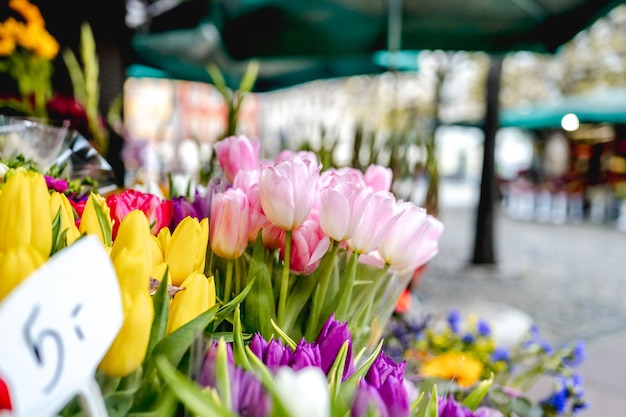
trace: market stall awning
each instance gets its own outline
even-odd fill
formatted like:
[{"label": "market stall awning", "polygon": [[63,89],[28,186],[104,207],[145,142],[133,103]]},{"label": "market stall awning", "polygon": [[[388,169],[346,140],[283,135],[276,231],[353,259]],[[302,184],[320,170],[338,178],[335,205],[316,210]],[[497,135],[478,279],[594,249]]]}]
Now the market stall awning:
[{"label": "market stall awning", "polygon": [[626,124],[626,91],[618,88],[602,88],[578,95],[564,96],[558,99],[501,110],[500,115],[500,126],[505,127],[518,127],[527,129],[560,128],[563,117],[568,114],[574,114],[581,123],[615,123]]},{"label": "market stall awning", "polygon": [[[540,52],[552,52],[602,15],[621,2],[613,0],[509,0],[487,1],[447,0],[430,1],[414,0],[315,0],[303,1],[281,0],[236,0],[232,1],[210,1],[205,17],[189,16],[194,25],[163,31],[136,31],[132,46],[145,64],[165,71],[177,78],[211,82],[205,68],[210,63],[217,64],[233,83],[240,78],[248,61],[256,58],[261,64],[257,91],[265,91],[315,79],[381,72],[387,68],[376,62],[375,54],[391,49],[420,50],[463,50],[496,53],[524,50]],[[164,15],[154,18],[153,27],[158,27],[158,20],[168,18]]]}]

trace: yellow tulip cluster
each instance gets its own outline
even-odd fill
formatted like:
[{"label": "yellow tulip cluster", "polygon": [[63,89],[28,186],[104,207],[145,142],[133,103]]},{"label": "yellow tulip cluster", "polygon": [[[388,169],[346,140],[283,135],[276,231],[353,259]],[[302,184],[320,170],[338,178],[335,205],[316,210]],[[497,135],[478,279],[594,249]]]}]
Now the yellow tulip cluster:
[{"label": "yellow tulip cluster", "polygon": [[[167,328],[169,334],[210,308],[216,303],[215,284],[212,277],[207,278],[204,273],[206,252],[208,243],[208,219],[200,221],[190,217],[183,220],[172,233],[168,228],[163,228],[157,237],[151,234],[148,218],[141,210],[133,210],[122,220],[115,241],[111,240],[112,222],[106,200],[95,192],[89,195],[78,228],[71,204],[65,195],[48,189],[43,174],[17,169],[6,181],[0,192],[0,302],[14,288],[45,262],[58,248],[70,245],[84,234],[96,235],[109,253],[119,283],[124,313],[124,322],[115,340],[99,366],[99,370],[111,377],[127,376],[141,366],[147,351],[154,314],[154,306],[150,292],[150,278],[165,279],[168,284],[181,288],[171,300]],[[60,224],[58,236],[55,240],[53,224]]]},{"label": "yellow tulip cluster", "polygon": [[59,49],[59,45],[55,38],[46,30],[44,19],[38,7],[32,4],[27,0],[9,0],[9,7],[23,16],[24,22],[19,21],[11,17],[0,23],[0,56],[7,56],[12,54],[18,46],[30,50],[37,56],[47,59],[53,59],[57,56]]},{"label": "yellow tulip cluster", "polygon": [[66,245],[70,244],[81,235],[74,223],[73,211],[69,202],[64,195],[55,191],[49,193],[43,175],[23,170],[18,170],[13,173],[4,186],[0,195],[0,300],[7,296],[11,290],[27,277],[48,259],[52,250],[52,221],[60,213],[62,228],[67,230],[64,236]]}]

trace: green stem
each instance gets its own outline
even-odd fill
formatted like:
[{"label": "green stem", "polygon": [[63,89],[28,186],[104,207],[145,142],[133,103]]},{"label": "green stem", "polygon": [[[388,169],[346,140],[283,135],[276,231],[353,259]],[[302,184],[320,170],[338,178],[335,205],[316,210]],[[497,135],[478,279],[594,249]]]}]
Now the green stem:
[{"label": "green stem", "polygon": [[277,315],[277,321],[280,328],[283,324],[283,318],[285,309],[288,287],[289,278],[290,270],[290,254],[291,250],[292,230],[287,230],[285,237],[285,247],[284,262],[280,287],[279,301]]},{"label": "green stem", "polygon": [[223,297],[223,302],[226,303],[230,300],[230,296],[232,291],[233,269],[234,261],[232,260],[228,260],[227,263],[227,268],[225,280],[225,285]]},{"label": "green stem", "polygon": [[234,261],[235,263],[235,270],[234,268],[235,276],[235,281],[234,279],[235,285],[235,292],[236,294],[240,294],[242,289],[241,275],[241,265],[239,261],[240,261],[241,257]]},{"label": "green stem", "polygon": [[[386,275],[389,268],[389,264],[385,264],[384,268],[381,271],[374,279],[371,286],[360,292],[355,298],[354,302],[352,303],[354,314],[347,318],[352,323],[352,319],[357,319],[357,323],[360,315],[369,310],[370,312],[376,296],[380,296],[385,294],[378,293],[384,281],[385,281]],[[364,320],[367,320],[368,315],[366,315]]]},{"label": "green stem", "polygon": [[[322,309],[327,292],[330,279],[333,269],[335,259],[336,259],[339,247],[339,242],[331,239],[327,260],[325,259],[324,267],[317,287],[313,297],[313,301],[309,323],[307,327],[307,331],[305,336],[306,340],[313,340],[320,328],[319,321]],[[328,318],[324,318],[325,321]]]},{"label": "green stem", "polygon": [[342,321],[346,319],[347,314],[350,304],[358,262],[358,253],[352,251],[347,268],[347,272],[342,283],[339,291],[337,295],[338,299],[335,319]]}]

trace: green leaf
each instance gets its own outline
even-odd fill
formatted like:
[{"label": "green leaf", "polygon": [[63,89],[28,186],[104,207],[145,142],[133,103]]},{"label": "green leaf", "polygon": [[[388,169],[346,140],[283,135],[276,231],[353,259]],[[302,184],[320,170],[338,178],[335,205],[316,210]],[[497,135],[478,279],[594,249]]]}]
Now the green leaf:
[{"label": "green leaf", "polygon": [[[104,241],[107,246],[111,246],[112,242],[112,234],[111,225],[107,215],[105,215],[99,203],[94,199],[93,204],[97,219],[101,230],[102,236]],[[91,194],[89,198],[94,198]]]},{"label": "green leaf", "polygon": [[414,415],[418,408],[421,402],[424,397],[425,393],[423,390],[416,399],[412,403],[410,407],[410,414],[413,415]]},{"label": "green leaf", "polygon": [[186,377],[172,366],[169,360],[163,356],[156,357],[156,365],[159,373],[166,382],[169,387],[183,404],[188,409],[196,415],[202,417],[237,417],[233,413],[227,410],[220,404],[215,401],[214,397],[202,391],[200,387]]},{"label": "green leaf", "polygon": [[246,298],[244,305],[243,323],[246,330],[252,333],[258,331],[265,339],[269,339],[273,332],[271,324],[271,320],[276,318],[276,306],[272,283],[271,272],[265,258],[265,249],[259,232],[254,246],[248,274],[248,281],[252,283],[253,279],[256,283]]},{"label": "green leaf", "polygon": [[279,335],[292,350],[295,351],[297,347],[297,343],[290,338],[289,335],[284,332],[274,321],[275,320],[271,320],[271,324],[276,331]]},{"label": "green leaf", "polygon": [[379,354],[382,349],[383,344],[383,340],[381,340],[374,351],[362,365],[357,369],[355,371],[344,383],[347,384],[352,384],[356,385],[361,378],[364,377],[367,372]]},{"label": "green leaf", "polygon": [[248,65],[245,73],[240,84],[239,89],[240,92],[244,93],[252,91],[254,85],[258,74],[260,63],[255,60],[251,60]]},{"label": "green leaf", "polygon": [[245,370],[250,370],[251,366],[245,352],[243,337],[242,332],[241,317],[240,306],[238,305],[235,310],[234,316],[232,336],[233,340],[233,355],[236,363],[240,366]]},{"label": "green leaf", "polygon": [[216,387],[222,401],[224,401],[225,406],[228,410],[232,410],[231,384],[230,380],[227,348],[224,339],[220,339],[217,344],[216,365]]},{"label": "green leaf", "polygon": [[172,365],[177,366],[196,338],[201,335],[203,331],[216,317],[218,310],[217,304],[191,321],[163,338],[155,345],[146,367],[146,374],[149,375],[156,365],[155,360],[158,357],[163,355],[169,360]]},{"label": "green leaf", "polygon": [[247,297],[251,289],[254,285],[254,278],[246,287],[243,291],[218,310],[211,330],[212,331],[228,317],[232,315],[237,306],[239,306]]},{"label": "green leaf", "polygon": [[329,389],[332,400],[338,398],[340,389],[341,389],[346,358],[349,345],[349,341],[346,340],[341,347],[329,372]]},{"label": "green leaf", "polygon": [[60,206],[52,222],[52,243],[51,250],[49,255],[52,256],[61,249],[61,242],[65,235],[61,233],[61,208]]},{"label": "green leaf", "polygon": [[431,392],[431,396],[426,406],[425,413],[425,417],[438,417],[439,413],[438,412],[438,400],[437,387],[435,384]]},{"label": "green leaf", "polygon": [[157,343],[164,337],[166,332],[169,314],[169,297],[167,280],[168,270],[167,268],[156,291],[152,298],[154,306],[154,319],[152,325],[146,358],[148,358]]},{"label": "green leaf", "polygon": [[476,388],[473,389],[463,401],[462,404],[474,412],[476,410],[491,387],[494,381],[494,375],[495,374],[491,373],[490,378],[486,380],[481,381]]}]

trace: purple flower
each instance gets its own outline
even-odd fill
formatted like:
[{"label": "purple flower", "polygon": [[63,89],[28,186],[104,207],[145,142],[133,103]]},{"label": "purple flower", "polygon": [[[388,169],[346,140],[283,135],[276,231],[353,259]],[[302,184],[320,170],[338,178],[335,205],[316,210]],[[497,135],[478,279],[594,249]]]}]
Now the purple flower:
[{"label": "purple flower", "polygon": [[457,402],[451,397],[444,397],[438,399],[438,417],[474,417],[474,416],[470,409],[462,405]]},{"label": "purple flower", "polygon": [[315,342],[319,347],[321,355],[321,367],[325,374],[328,374],[343,344],[348,340],[348,348],[344,367],[342,380],[345,381],[348,377],[354,373],[354,363],[352,355],[352,339],[346,322],[340,322],[334,319],[334,313],[325,323],[318,336]]},{"label": "purple flower", "polygon": [[277,339],[271,339],[268,343],[260,334],[256,333],[253,337],[249,346],[251,350],[268,368],[273,373],[275,373],[279,367],[287,365],[292,361],[293,353],[289,348],[284,346]]},{"label": "purple flower", "polygon": [[409,395],[404,384],[405,362],[399,363],[395,362],[382,351],[374,361],[363,380],[376,389],[384,404],[389,415],[400,417],[409,415]]},{"label": "purple flower", "polygon": [[63,193],[68,190],[69,187],[67,181],[64,179],[58,179],[51,176],[45,176],[45,178],[46,184],[48,189],[51,189],[56,191],[60,193]]},{"label": "purple flower", "polygon": [[369,384],[365,380],[361,380],[357,389],[351,409],[351,417],[361,417],[370,415],[370,410],[378,413],[379,417],[389,417],[389,412],[387,411],[387,407],[376,388]]},{"label": "purple flower", "polygon": [[[226,343],[228,359],[231,395],[233,411],[242,417],[264,417],[270,414],[272,406],[271,398],[269,394],[265,392],[261,383],[253,373],[247,372],[239,367],[235,367],[233,357],[231,345]],[[216,367],[217,343],[213,343],[207,351],[203,365],[197,382],[204,387],[216,387]]]},{"label": "purple flower", "polygon": [[242,368],[236,367],[231,375],[231,393],[233,410],[242,417],[264,417],[269,415],[272,408],[272,404],[270,396],[265,392],[261,383],[254,374],[243,370]]},{"label": "purple flower", "polygon": [[186,217],[190,216],[194,218],[198,218],[198,215],[193,205],[184,197],[175,197],[172,199],[173,207],[173,214],[172,219],[169,226],[171,230],[174,230],[179,223]]},{"label": "purple flower", "polygon": [[288,365],[294,370],[297,371],[303,368],[310,366],[321,368],[321,356],[319,347],[314,343],[308,343],[303,339],[297,346]]}]

